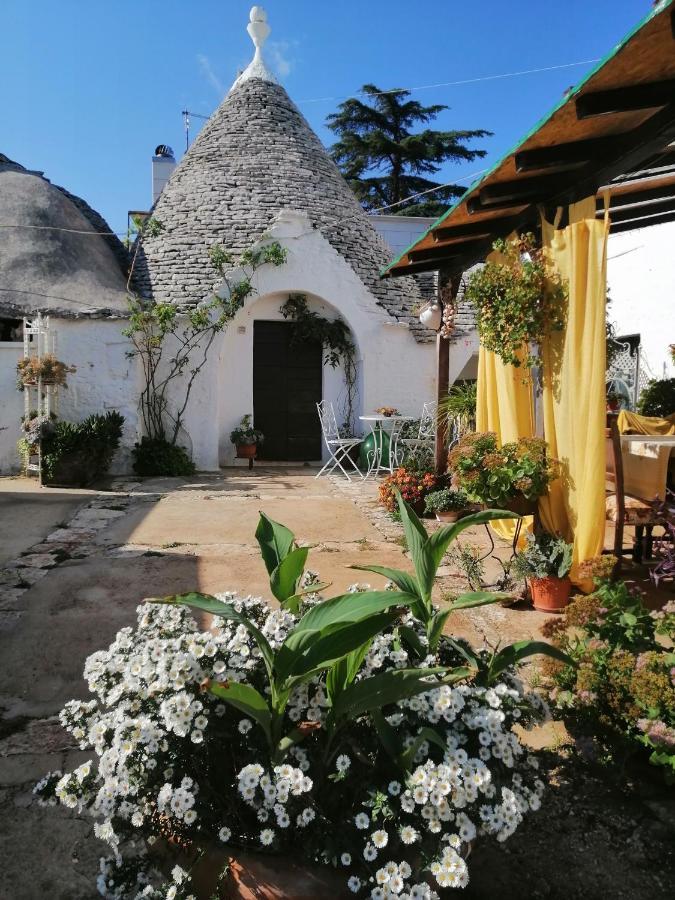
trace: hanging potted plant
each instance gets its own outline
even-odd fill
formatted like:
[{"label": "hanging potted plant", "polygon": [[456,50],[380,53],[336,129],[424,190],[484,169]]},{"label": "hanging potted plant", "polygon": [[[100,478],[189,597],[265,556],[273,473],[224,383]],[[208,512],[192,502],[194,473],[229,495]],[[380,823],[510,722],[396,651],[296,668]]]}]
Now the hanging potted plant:
[{"label": "hanging potted plant", "polygon": [[550,265],[532,233],[526,233],[507,240],[497,240],[492,248],[503,256],[500,261],[489,261],[470,276],[466,290],[466,296],[476,308],[477,325],[482,345],[499,356],[504,363],[519,367],[523,365],[528,368],[538,364],[539,358],[530,352],[530,346],[556,331],[561,331],[564,326],[568,288],[558,273]]},{"label": "hanging potted plant", "polygon": [[547,612],[561,611],[568,605],[571,589],[571,582],[568,576],[572,565],[572,546],[562,538],[545,533],[536,536],[531,533],[527,533],[525,548],[517,554],[513,564],[513,572],[526,580],[529,585],[534,607],[539,610]]},{"label": "hanging potted plant", "polygon": [[470,433],[462,438],[449,455],[448,466],[453,487],[464,492],[468,499],[488,507],[497,507],[510,510],[520,515],[531,515],[536,511],[538,498],[547,493],[549,484],[557,477],[558,463],[548,456],[546,442],[538,438],[525,438],[499,446],[495,433]]},{"label": "hanging potted plant", "polygon": [[440,522],[455,522],[459,518],[460,514],[468,508],[469,504],[467,498],[463,492],[448,488],[444,488],[430,493],[425,497],[425,512],[435,514],[436,519]]},{"label": "hanging potted plant", "polygon": [[22,358],[17,364],[17,386],[19,390],[23,390],[25,386],[34,385],[41,381],[42,385],[56,385],[67,388],[67,375],[76,372],[76,367],[67,365],[59,360],[52,354],[46,354],[41,357],[33,356]]},{"label": "hanging potted plant", "polygon": [[258,445],[264,443],[264,436],[261,431],[254,428],[251,415],[245,415],[238,426],[231,432],[230,437],[231,442],[235,445],[237,458],[242,458],[251,460],[256,457]]}]

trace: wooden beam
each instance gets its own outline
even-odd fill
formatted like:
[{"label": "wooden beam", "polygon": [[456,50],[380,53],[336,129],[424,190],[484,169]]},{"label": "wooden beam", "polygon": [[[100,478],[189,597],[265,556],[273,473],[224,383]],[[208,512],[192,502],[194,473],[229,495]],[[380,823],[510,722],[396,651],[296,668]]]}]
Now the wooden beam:
[{"label": "wooden beam", "polygon": [[553,168],[575,167],[607,154],[616,145],[617,137],[614,136],[575,141],[516,152],[514,159],[516,172],[527,172]]},{"label": "wooden beam", "polygon": [[[453,257],[467,249],[467,244],[479,242],[474,238],[470,238],[463,242],[459,242],[455,241],[442,244],[440,243],[428,248],[424,248],[419,250],[410,251],[408,255],[410,259],[413,263],[438,259],[443,261],[447,265]],[[482,235],[483,239],[489,238],[489,233]]]},{"label": "wooden beam", "polygon": [[493,218],[488,220],[466,223],[461,225],[449,226],[441,226],[435,229],[432,233],[433,240],[439,243],[456,238],[471,237],[481,238],[490,237],[496,227],[502,228],[503,227],[507,228],[515,222],[515,218],[509,217],[501,217],[498,219]]},{"label": "wooden beam", "polygon": [[493,205],[500,204],[528,203],[544,198],[557,190],[561,190],[573,182],[574,177],[573,173],[557,173],[549,175],[529,177],[490,184],[480,190],[480,203],[483,208],[489,208]]},{"label": "wooden beam", "polygon": [[627,231],[636,230],[655,225],[663,224],[675,221],[675,209],[663,213],[650,215],[644,215],[618,222],[610,224],[610,233],[621,233]]},{"label": "wooden beam", "polygon": [[661,107],[673,102],[675,95],[675,79],[667,79],[659,81],[629,85],[623,87],[606,90],[589,92],[577,97],[575,101],[577,118],[582,119],[602,115]]}]

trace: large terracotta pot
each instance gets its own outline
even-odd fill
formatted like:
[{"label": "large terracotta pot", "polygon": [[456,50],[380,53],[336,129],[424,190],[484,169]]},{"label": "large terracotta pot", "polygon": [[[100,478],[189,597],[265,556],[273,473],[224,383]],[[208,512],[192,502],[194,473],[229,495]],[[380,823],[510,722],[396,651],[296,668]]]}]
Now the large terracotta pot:
[{"label": "large terracotta pot", "polygon": [[540,611],[549,612],[560,612],[568,605],[571,591],[571,582],[569,578],[546,577],[548,578],[529,578],[529,585],[534,607]]},{"label": "large terracotta pot", "polygon": [[242,444],[236,446],[236,454],[237,458],[252,459],[256,458],[257,450],[257,444]]},{"label": "large terracotta pot", "polygon": [[192,847],[181,849],[161,839],[151,849],[151,854],[168,874],[176,863],[190,871],[192,892],[198,900],[280,900],[318,900],[322,898],[345,900],[352,895],[347,886],[347,875],[340,871],[325,867],[296,864],[287,856],[240,851],[230,847],[206,844],[200,849]]}]

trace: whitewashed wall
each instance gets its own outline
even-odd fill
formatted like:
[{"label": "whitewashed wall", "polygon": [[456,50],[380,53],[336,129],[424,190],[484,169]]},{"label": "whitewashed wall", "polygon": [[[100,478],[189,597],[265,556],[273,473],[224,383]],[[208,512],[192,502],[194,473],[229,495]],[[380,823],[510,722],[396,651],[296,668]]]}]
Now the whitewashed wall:
[{"label": "whitewashed wall", "polygon": [[[68,376],[68,388],[59,390],[59,417],[77,423],[91,414],[117,410],[125,417],[122,444],[113,462],[112,471],[117,473],[130,471],[130,450],[136,439],[138,421],[136,403],[139,383],[137,363],[127,357],[129,342],[121,333],[125,323],[120,321],[59,319],[51,317],[50,326],[57,338],[56,355],[62,361],[77,368],[76,372]],[[23,394],[15,389],[16,364],[23,354],[23,345],[3,343],[0,347],[0,398],[2,413],[0,425],[8,429],[0,432],[0,472],[7,473],[20,469],[15,442],[21,437],[20,420],[24,410]]]},{"label": "whitewashed wall", "polygon": [[667,346],[675,341],[675,223],[668,223],[647,228],[610,235],[608,247],[608,283],[611,298],[610,317],[616,323],[617,335],[640,333],[643,357],[656,378],[675,377],[675,370]]}]

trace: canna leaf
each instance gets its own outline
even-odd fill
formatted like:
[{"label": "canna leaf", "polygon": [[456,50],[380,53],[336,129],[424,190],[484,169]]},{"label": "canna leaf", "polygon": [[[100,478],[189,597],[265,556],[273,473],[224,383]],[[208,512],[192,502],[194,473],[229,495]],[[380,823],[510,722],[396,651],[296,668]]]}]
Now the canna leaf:
[{"label": "canna leaf", "polygon": [[541,654],[557,659],[567,665],[576,665],[569,656],[554,646],[546,642],[533,640],[523,640],[510,645],[495,654],[490,662],[487,672],[488,683],[492,682],[504,671],[511,666],[530,656]]},{"label": "canna leaf", "polygon": [[282,606],[296,593],[296,586],[303,573],[309,549],[305,547],[291,550],[276,567],[270,575],[270,586],[273,594]]},{"label": "canna leaf", "polygon": [[437,745],[444,751],[448,749],[446,744],[437,732],[429,726],[421,729],[411,745],[404,750],[397,761],[402,768],[408,772],[412,769],[415,756],[424,741],[428,741]]},{"label": "canna leaf", "polygon": [[440,528],[431,535],[428,542],[434,569],[434,574],[441,562],[450,543],[456,539],[465,529],[490,522],[495,520],[521,518],[516,514],[510,511],[494,509],[490,509],[477,512],[464,517],[455,523]]},{"label": "canna leaf", "polygon": [[208,685],[209,692],[243,712],[257,722],[262,728],[268,740],[271,740],[271,727],[272,717],[270,709],[264,697],[254,688],[247,684],[236,682],[225,682],[219,683],[213,682]]},{"label": "canna leaf", "polygon": [[294,545],[294,535],[287,527],[269,518],[264,512],[260,511],[260,519],[255,533],[267,571],[270,576],[291,551]]},{"label": "canna leaf", "polygon": [[368,571],[381,575],[394,583],[400,590],[411,594],[415,594],[419,595],[419,586],[414,576],[404,571],[375,565],[351,565],[347,568],[364,571]]},{"label": "canna leaf", "polygon": [[416,596],[400,591],[371,591],[358,593],[349,593],[332,598],[312,608],[302,617],[293,630],[292,634],[298,634],[305,630],[319,630],[337,622],[355,622],[365,618],[370,615],[384,610],[393,606],[403,606],[410,605],[417,600]]},{"label": "canna leaf", "polygon": [[460,609],[467,609],[492,604],[510,595],[505,593],[484,591],[478,591],[476,592],[470,592],[459,596],[449,604],[449,612]]}]

